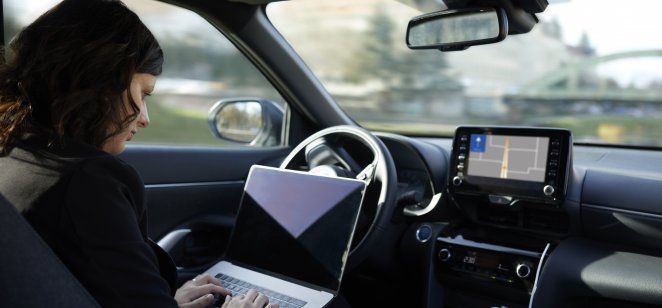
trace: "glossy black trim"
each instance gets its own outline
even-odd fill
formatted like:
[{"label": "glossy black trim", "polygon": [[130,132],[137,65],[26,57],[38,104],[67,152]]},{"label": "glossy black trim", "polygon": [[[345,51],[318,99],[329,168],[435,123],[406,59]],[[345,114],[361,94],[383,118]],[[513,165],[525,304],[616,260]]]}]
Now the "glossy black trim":
[{"label": "glossy black trim", "polygon": [[[470,8],[456,9],[439,11],[417,16],[410,20],[407,27],[406,38],[406,43],[409,48],[414,50],[421,49],[438,49],[442,51],[451,51],[464,50],[471,46],[495,43],[504,40],[508,33],[508,21],[506,13],[503,9],[490,7],[472,7]],[[497,17],[499,25],[499,35],[493,38],[477,40],[452,43],[447,43],[419,46],[412,46],[409,41],[409,33],[411,28],[419,24],[427,21],[445,16],[454,15],[461,15],[471,13],[491,11],[493,10]]]}]

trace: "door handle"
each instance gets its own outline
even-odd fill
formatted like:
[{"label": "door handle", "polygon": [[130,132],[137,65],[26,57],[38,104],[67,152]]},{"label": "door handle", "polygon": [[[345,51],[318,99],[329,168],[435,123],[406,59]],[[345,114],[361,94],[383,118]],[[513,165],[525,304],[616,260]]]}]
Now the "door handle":
[{"label": "door handle", "polygon": [[172,248],[174,248],[179,242],[181,240],[187,235],[191,233],[191,229],[179,229],[172,231],[159,240],[157,244],[164,250],[169,253],[171,252]]}]

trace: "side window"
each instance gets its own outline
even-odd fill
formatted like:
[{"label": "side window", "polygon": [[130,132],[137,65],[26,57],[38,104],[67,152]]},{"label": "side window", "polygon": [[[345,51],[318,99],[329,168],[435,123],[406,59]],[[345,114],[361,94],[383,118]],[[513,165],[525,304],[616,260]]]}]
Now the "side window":
[{"label": "side window", "polygon": [[[207,120],[209,111],[217,101],[240,97],[254,97],[269,100],[283,107],[285,102],[280,95],[258,70],[214,27],[194,12],[175,6],[155,1],[133,0],[124,0],[125,4],[139,15],[141,19],[157,38],[165,54],[165,62],[162,75],[158,77],[155,92],[147,100],[150,119],[150,127],[141,131],[133,140],[135,143],[219,146],[240,146],[240,144],[221,140],[215,137],[210,130]],[[19,0],[4,0],[5,41],[9,40],[22,28],[59,1],[50,0],[23,1]]]}]

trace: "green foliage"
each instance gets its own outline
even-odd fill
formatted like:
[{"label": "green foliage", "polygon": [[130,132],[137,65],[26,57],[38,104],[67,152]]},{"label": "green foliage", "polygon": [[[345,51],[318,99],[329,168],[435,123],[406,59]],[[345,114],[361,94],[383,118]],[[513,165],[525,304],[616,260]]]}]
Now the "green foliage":
[{"label": "green foliage", "polygon": [[229,145],[228,143],[215,138],[211,133],[207,124],[207,114],[187,112],[167,107],[157,102],[149,102],[148,105],[149,110],[150,124],[148,128],[140,129],[133,141],[137,143],[166,144],[200,145],[223,146]]},{"label": "green foliage", "polygon": [[366,33],[364,42],[365,58],[363,62],[362,72],[369,76],[376,77],[390,84],[394,74],[394,69],[397,65],[397,58],[394,51],[395,45],[393,34],[396,28],[395,24],[382,8],[378,8],[370,20],[370,28]]},{"label": "green foliage", "polygon": [[410,50],[403,48],[404,42],[394,39],[393,34],[400,32],[391,16],[381,7],[377,7],[369,23],[369,28],[364,35],[362,53],[357,59],[360,64],[355,66],[356,71],[351,72],[352,80],[365,81],[371,78],[380,80],[387,86],[387,92],[397,89],[412,89],[446,91],[456,91],[462,89],[460,83],[446,74],[448,63],[443,53],[435,50]]},{"label": "green foliage", "polygon": [[572,131],[576,142],[589,142],[623,144],[642,145],[662,146],[659,136],[662,136],[662,122],[659,118],[653,117],[648,117],[636,118],[629,116],[605,115],[593,115],[587,116],[573,115],[562,117],[557,116],[541,118],[530,118],[529,120],[537,126],[560,127],[568,129]]},{"label": "green foliage", "polygon": [[261,85],[265,84],[265,80],[261,73],[241,54],[232,46],[215,46],[205,47],[204,38],[192,36],[187,37],[186,42],[181,38],[166,36],[159,41],[166,56],[164,68],[163,76],[174,78],[221,81],[231,84],[246,86],[255,85]]}]

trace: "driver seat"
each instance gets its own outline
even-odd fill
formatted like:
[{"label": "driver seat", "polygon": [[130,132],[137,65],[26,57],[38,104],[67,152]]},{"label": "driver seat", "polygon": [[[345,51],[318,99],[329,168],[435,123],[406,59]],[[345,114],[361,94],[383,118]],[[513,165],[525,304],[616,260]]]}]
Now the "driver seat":
[{"label": "driver seat", "polygon": [[32,228],[5,197],[0,194],[0,307],[101,307],[59,259],[50,248]]}]

